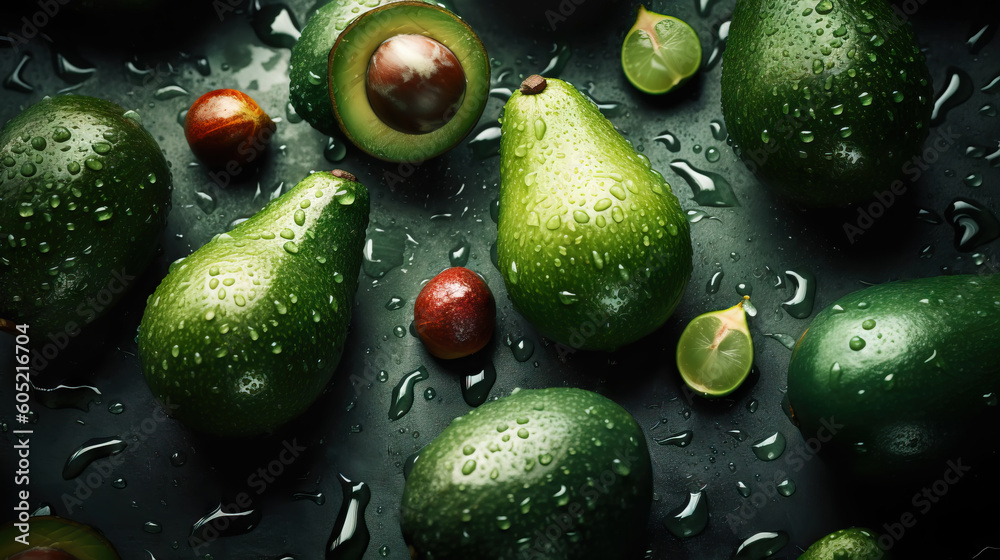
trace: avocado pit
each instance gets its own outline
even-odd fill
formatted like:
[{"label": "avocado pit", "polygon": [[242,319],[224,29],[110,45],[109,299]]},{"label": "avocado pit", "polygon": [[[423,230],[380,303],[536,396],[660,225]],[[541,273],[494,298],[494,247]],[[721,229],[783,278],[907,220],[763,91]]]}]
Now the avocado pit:
[{"label": "avocado pit", "polygon": [[458,57],[446,46],[432,38],[417,34],[402,34],[389,38],[380,44],[370,59],[366,76],[366,92],[373,111],[387,126],[406,134],[425,134],[441,128],[455,116],[465,97],[466,76]]}]

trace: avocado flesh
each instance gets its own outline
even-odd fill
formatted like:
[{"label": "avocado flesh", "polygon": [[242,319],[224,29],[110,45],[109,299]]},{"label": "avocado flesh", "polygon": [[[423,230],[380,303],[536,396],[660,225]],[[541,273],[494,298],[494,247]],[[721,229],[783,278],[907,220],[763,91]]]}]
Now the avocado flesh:
[{"label": "avocado flesh", "polygon": [[[463,140],[479,120],[488,98],[490,79],[489,60],[485,49],[473,30],[456,15],[440,7],[420,2],[407,1],[392,3],[372,10],[355,19],[339,37],[330,53],[328,71],[330,94],[335,115],[342,131],[356,146],[376,158],[396,162],[421,162],[446,152]],[[466,79],[466,90],[463,102],[453,117],[439,129],[423,134],[409,134],[395,130],[380,120],[371,108],[365,88],[369,60],[379,45],[389,38],[404,34],[424,35],[441,43],[452,51],[461,63]]]},{"label": "avocado flesh", "polygon": [[188,257],[173,264],[170,272],[149,299],[139,330],[138,347],[143,374],[153,393],[173,415],[191,429],[221,436],[252,436],[272,431],[303,412],[320,394],[329,381],[342,355],[356,290],[369,212],[369,196],[362,184],[321,171],[310,176],[230,232],[219,235]]},{"label": "avocado flesh", "polygon": [[353,19],[373,8],[388,3],[393,0],[333,0],[319,8],[308,20],[292,50],[289,66],[289,100],[296,113],[325,135],[334,135],[338,129],[331,103],[327,74],[329,54],[340,34]]},{"label": "avocado flesh", "polygon": [[899,21],[886,0],[839,0],[819,2],[800,0],[738,0],[734,11],[721,75],[722,110],[735,152],[758,177],[780,194],[806,207],[837,207],[865,201],[890,188],[902,175],[904,164],[918,154],[928,134],[933,95],[929,71],[909,25]]},{"label": "avocado flesh", "polygon": [[455,420],[421,452],[405,484],[402,501],[402,532],[416,552],[415,558],[456,559],[546,558],[587,560],[630,557],[627,552],[643,541],[652,495],[652,466],[642,430],[631,415],[619,405],[597,393],[575,388],[552,388],[533,390],[515,390],[510,396],[488,403]]},{"label": "avocado flesh", "polygon": [[32,340],[41,343],[51,337],[74,336],[79,329],[101,317],[119,300],[151,260],[165,226],[171,203],[172,179],[167,163],[156,141],[140,124],[138,116],[111,102],[91,97],[69,95],[43,99],[9,121],[0,132],[0,239],[0,319],[29,326]]},{"label": "avocado flesh", "polygon": [[934,277],[881,284],[846,295],[816,316],[795,347],[788,368],[787,398],[803,436],[822,440],[822,453],[848,473],[863,479],[898,479],[926,474],[940,475],[939,467],[958,456],[969,458],[976,452],[996,450],[984,442],[995,441],[996,411],[989,398],[1000,390],[1000,313],[1000,275],[958,275]]},{"label": "avocado flesh", "polygon": [[517,90],[506,103],[501,130],[501,182],[497,247],[500,269],[514,307],[544,336],[577,349],[613,350],[649,334],[665,322],[679,302],[692,273],[692,251],[689,225],[671,188],[640,154],[623,138],[592,102],[563,80],[549,79],[543,91],[529,96]]}]

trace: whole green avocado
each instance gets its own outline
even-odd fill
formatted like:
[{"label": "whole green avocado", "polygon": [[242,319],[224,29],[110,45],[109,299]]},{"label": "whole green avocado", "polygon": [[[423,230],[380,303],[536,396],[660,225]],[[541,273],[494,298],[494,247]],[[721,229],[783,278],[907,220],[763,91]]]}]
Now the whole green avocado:
[{"label": "whole green avocado", "polygon": [[22,111],[0,130],[0,239],[0,318],[7,325],[28,324],[32,341],[40,344],[73,336],[113,307],[148,264],[156,249],[171,206],[172,176],[159,146],[142,125],[138,115],[111,102],[93,97],[69,95],[44,99]]},{"label": "whole green avocado", "polygon": [[732,17],[721,77],[722,112],[737,155],[761,180],[782,195],[806,207],[834,207],[863,202],[888,189],[900,176],[905,163],[918,155],[928,134],[933,94],[929,71],[910,26],[898,18],[886,0],[738,0]]},{"label": "whole green avocado", "polygon": [[666,321],[680,301],[692,273],[691,229],[669,184],[594,105],[567,81],[530,76],[506,103],[501,128],[501,177],[497,247],[499,267],[512,303],[542,335],[574,348],[590,350],[615,350],[652,332]]},{"label": "whole green avocado", "polygon": [[998,414],[996,402],[1000,381],[1000,274],[940,276],[880,284],[846,295],[816,315],[793,350],[788,370],[787,399],[803,437],[818,442],[822,453],[845,474],[868,480],[897,480],[923,475],[937,475],[952,464],[960,467],[979,452],[995,452]]},{"label": "whole green avocado", "polygon": [[543,558],[554,560],[601,560],[631,557],[629,553],[643,542],[652,498],[652,466],[643,431],[628,411],[604,396],[577,388],[517,389],[507,397],[486,404],[457,419],[421,451],[406,481],[402,502],[402,531],[417,558],[428,560]]},{"label": "whole green avocado", "polygon": [[189,256],[177,262],[150,297],[139,328],[138,352],[143,374],[154,395],[172,415],[193,430],[225,437],[249,437],[271,432],[305,411],[329,383],[343,352],[357,286],[370,207],[368,191],[352,174],[339,171],[313,173],[230,232],[219,234]]}]

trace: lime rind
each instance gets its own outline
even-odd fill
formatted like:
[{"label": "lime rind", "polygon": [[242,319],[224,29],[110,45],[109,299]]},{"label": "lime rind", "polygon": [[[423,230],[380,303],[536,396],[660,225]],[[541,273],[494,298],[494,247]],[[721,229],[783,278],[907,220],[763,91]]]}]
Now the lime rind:
[{"label": "lime rind", "polygon": [[660,94],[668,92],[684,82],[698,71],[701,63],[702,49],[696,32],[685,22],[675,17],[656,14],[641,8],[635,24],[626,36],[622,46],[621,63],[626,76],[633,85],[642,91],[653,94]]},{"label": "lime rind", "polygon": [[706,397],[724,396],[736,390],[746,378],[751,369],[753,361],[753,347],[742,302],[726,310],[702,314],[691,321],[681,335],[677,348],[677,365],[685,384],[694,391]]}]

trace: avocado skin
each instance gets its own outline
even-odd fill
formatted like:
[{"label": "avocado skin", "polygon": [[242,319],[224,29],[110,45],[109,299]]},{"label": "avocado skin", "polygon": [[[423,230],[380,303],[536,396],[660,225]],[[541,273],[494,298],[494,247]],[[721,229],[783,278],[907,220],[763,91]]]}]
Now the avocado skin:
[{"label": "avocado skin", "polygon": [[[318,171],[228,233],[220,234],[189,256],[171,265],[171,270],[150,297],[139,328],[138,351],[145,380],[156,397],[171,414],[192,430],[224,437],[248,437],[270,432],[302,413],[323,391],[335,370],[343,352],[357,286],[370,207],[368,192],[362,184]],[[349,205],[338,202],[341,192],[354,199]]]},{"label": "avocado skin", "polygon": [[[795,346],[788,368],[787,399],[805,439],[817,438],[825,456],[855,478],[875,480],[898,480],[930,473],[939,476],[949,460],[971,459],[974,454],[996,450],[987,434],[997,433],[997,407],[989,403],[1000,387],[1000,275],[959,275],[932,277],[877,285],[849,294],[818,314]],[[850,342],[856,335],[866,342],[861,350],[852,350]],[[870,319],[876,323],[870,329],[863,323]]]},{"label": "avocado skin", "polygon": [[[735,6],[722,68],[721,85],[723,115],[737,155],[766,184],[779,194],[806,207],[837,207],[862,202],[887,189],[904,174],[904,164],[919,154],[928,133],[933,97],[930,74],[909,25],[899,20],[885,0],[834,0],[831,12],[819,15],[814,0],[739,0]],[[846,138],[840,132],[847,127],[850,133]]]},{"label": "avocado skin", "polygon": [[864,528],[852,527],[830,533],[812,544],[803,554],[799,556],[797,560],[890,560],[890,554],[878,545],[878,535],[873,531]]},{"label": "avocado skin", "polygon": [[[454,420],[439,436],[421,450],[405,485],[402,501],[402,532],[420,559],[477,559],[539,558],[577,560],[623,558],[643,540],[652,497],[652,467],[644,435],[633,417],[622,407],[597,393],[575,388],[515,390],[510,396],[485,404]],[[511,525],[504,530],[497,525],[506,519]],[[469,461],[475,461],[475,468],[469,471]],[[531,552],[524,551],[524,537]]]},{"label": "avocado skin", "polygon": [[[43,99],[9,121],[0,132],[0,239],[0,318],[29,325],[32,343],[48,343],[48,336],[71,335],[108,312],[147,266],[156,251],[171,206],[172,176],[157,141],[135,120],[124,117],[125,109],[107,100],[71,95]],[[111,218],[99,221],[109,210]]]},{"label": "avocado skin", "polygon": [[[645,161],[593,104],[569,83],[549,78],[543,92],[528,96],[517,90],[505,104],[501,141],[501,180],[497,246],[499,266],[510,298],[516,309],[543,335],[574,349],[611,351],[639,339],[660,327],[676,308],[688,284],[693,267],[690,228],[677,198],[661,175]],[[536,135],[536,120],[545,122],[541,140]],[[579,211],[587,214],[587,221],[581,224],[575,217]],[[574,295],[568,304],[564,292]]]}]

